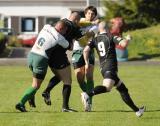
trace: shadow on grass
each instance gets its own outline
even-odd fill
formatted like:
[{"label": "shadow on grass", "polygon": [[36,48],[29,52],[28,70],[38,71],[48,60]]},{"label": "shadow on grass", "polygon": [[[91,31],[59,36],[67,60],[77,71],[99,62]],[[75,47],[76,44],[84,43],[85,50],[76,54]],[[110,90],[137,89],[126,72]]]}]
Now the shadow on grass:
[{"label": "shadow on grass", "polygon": [[[124,113],[133,112],[135,111],[129,110],[108,110],[104,111],[91,111],[94,112],[119,112]],[[158,110],[147,110],[144,112],[160,112],[160,109],[156,109]]]},{"label": "shadow on grass", "polygon": [[[69,112],[55,111],[31,111],[23,112],[15,111],[17,112],[13,111],[9,111],[11,112],[0,112],[1,113],[9,113],[7,114],[12,113],[14,114],[15,113],[71,113]],[[77,112],[76,113],[78,112],[83,113],[81,112],[88,113],[96,113],[94,112],[99,113],[103,112],[101,113],[106,112],[119,112],[123,113],[134,112],[131,110],[107,110],[103,111],[99,110],[101,111],[90,111],[92,112],[79,111],[71,112],[73,113]],[[146,110],[145,113],[154,112],[160,112],[160,109],[155,109],[157,110]]]},{"label": "shadow on grass", "polygon": [[159,57],[160,60],[160,54],[147,54],[143,53],[139,53],[137,54],[141,57],[138,57],[130,58],[129,61],[141,61],[155,58]]}]

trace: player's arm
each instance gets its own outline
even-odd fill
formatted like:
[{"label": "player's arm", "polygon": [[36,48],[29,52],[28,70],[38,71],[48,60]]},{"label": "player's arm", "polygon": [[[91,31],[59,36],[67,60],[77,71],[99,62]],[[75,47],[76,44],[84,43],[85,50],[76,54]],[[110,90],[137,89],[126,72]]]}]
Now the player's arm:
[{"label": "player's arm", "polygon": [[85,31],[83,35],[80,39],[78,39],[80,45],[84,47],[85,46],[86,46],[89,41],[95,36],[95,33],[92,31]]},{"label": "player's arm", "polygon": [[89,53],[91,49],[90,50],[90,46],[87,45],[87,47],[86,45],[83,51],[83,55],[85,63],[88,68],[89,64]]},{"label": "player's arm", "polygon": [[94,40],[90,41],[87,45],[87,47],[86,45],[83,51],[83,55],[86,66],[87,67],[89,67],[89,53],[92,48],[94,48]]},{"label": "player's arm", "polygon": [[124,38],[122,38],[118,36],[113,36],[113,41],[118,44],[122,47],[124,48],[127,47],[131,39],[130,35],[128,35]]},{"label": "player's arm", "polygon": [[69,47],[69,43],[63,36],[59,39],[58,44],[64,48],[68,48]]}]

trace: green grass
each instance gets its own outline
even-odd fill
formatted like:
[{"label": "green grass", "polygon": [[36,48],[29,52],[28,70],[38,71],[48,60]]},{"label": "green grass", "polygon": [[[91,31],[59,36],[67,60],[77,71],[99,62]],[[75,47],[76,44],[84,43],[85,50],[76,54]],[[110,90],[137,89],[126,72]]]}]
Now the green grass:
[{"label": "green grass", "polygon": [[160,34],[159,36],[160,30],[160,25],[156,25],[158,26],[153,26],[148,28],[137,30],[125,33],[126,34],[130,34],[132,36],[132,40],[131,43],[130,43],[128,48],[129,52],[129,58],[133,60],[140,59],[160,59]]},{"label": "green grass", "polygon": [[[123,65],[119,65],[119,74],[122,79],[126,84],[133,99],[138,106],[144,105],[148,108],[143,117],[139,118],[136,117],[134,112],[132,112],[130,108],[123,103],[115,89],[113,89],[111,93],[99,95],[94,97],[93,112],[88,113],[83,111],[83,107],[80,98],[80,93],[81,91],[78,86],[75,78],[73,74],[73,81],[72,92],[70,102],[70,106],[79,111],[75,113],[61,113],[62,99],[62,83],[57,86],[52,92],[51,96],[52,100],[52,106],[49,107],[44,104],[41,94],[47,83],[49,79],[52,75],[50,71],[49,71],[43,84],[41,88],[36,95],[36,100],[37,108],[33,109],[28,108],[30,107],[26,103],[26,107],[29,112],[25,113],[21,113],[15,110],[15,104],[19,101],[20,97],[23,93],[26,88],[31,85],[31,73],[27,67],[23,66],[0,66],[0,72],[1,70],[0,79],[0,126],[160,126],[160,107],[159,103],[160,97],[160,84],[159,80],[160,70],[160,66],[156,65],[152,66],[145,66]],[[95,69],[95,84],[101,84],[102,80],[98,66]]]}]

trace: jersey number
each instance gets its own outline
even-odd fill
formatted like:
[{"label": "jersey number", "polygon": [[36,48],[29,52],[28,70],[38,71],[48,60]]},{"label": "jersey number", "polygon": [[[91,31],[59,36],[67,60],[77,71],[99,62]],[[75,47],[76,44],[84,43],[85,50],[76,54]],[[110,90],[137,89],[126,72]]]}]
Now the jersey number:
[{"label": "jersey number", "polygon": [[38,46],[41,47],[42,47],[45,42],[45,39],[44,38],[40,38],[38,41]]},{"label": "jersey number", "polygon": [[98,44],[98,48],[100,56],[105,56],[106,53],[105,48],[104,42],[99,42]]}]

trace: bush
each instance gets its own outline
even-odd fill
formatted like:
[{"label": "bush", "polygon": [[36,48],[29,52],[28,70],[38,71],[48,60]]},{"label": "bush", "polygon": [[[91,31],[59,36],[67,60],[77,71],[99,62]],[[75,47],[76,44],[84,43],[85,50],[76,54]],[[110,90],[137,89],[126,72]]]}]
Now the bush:
[{"label": "bush", "polygon": [[19,47],[23,46],[22,45],[21,43],[22,43],[20,39],[17,38],[17,36],[9,36],[8,39],[8,46]]},{"label": "bush", "polygon": [[112,18],[117,17],[121,17],[125,20],[127,27],[126,26],[126,31],[129,30],[133,30],[147,27],[151,26],[156,25],[160,22],[160,15],[159,17],[160,10],[159,6],[160,4],[160,0],[123,0],[123,2],[121,1],[106,0],[105,2],[104,0],[104,4],[106,8],[106,17],[105,15],[106,20],[110,20]]}]

